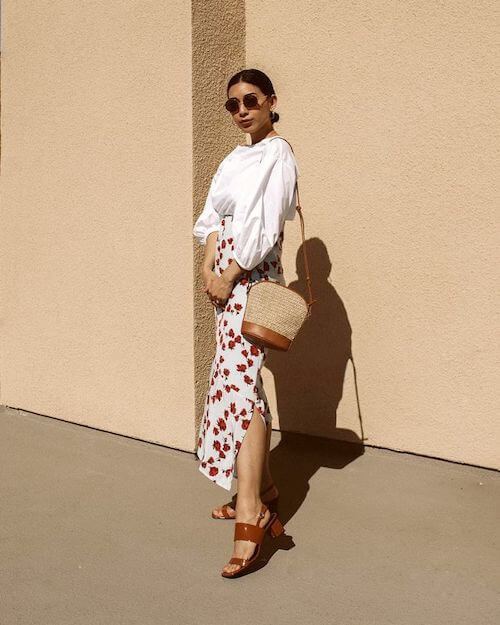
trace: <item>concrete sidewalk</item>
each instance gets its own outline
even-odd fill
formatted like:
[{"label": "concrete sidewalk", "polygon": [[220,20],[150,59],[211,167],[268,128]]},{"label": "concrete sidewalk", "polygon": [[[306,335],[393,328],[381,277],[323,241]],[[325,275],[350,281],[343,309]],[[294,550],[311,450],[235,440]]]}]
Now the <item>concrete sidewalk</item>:
[{"label": "concrete sidewalk", "polygon": [[211,520],[211,507],[230,500],[230,494],[201,475],[194,455],[22,411],[0,408],[1,507],[1,591],[0,622],[4,625],[209,625],[226,624],[249,625],[493,625],[500,622],[499,595],[500,579],[499,550],[500,474],[495,471],[321,439],[273,432],[272,469],[281,493],[280,514],[288,535],[272,541],[266,539],[261,555],[268,561],[255,573],[233,580],[221,578],[220,571],[231,555],[234,522]]}]

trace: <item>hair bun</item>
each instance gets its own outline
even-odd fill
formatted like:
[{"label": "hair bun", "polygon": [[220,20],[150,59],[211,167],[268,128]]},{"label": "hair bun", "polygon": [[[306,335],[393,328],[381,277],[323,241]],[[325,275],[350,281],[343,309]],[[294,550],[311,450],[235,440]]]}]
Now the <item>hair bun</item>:
[{"label": "hair bun", "polygon": [[274,123],[278,122],[280,117],[278,113],[274,111],[272,111],[271,114],[271,122]]}]

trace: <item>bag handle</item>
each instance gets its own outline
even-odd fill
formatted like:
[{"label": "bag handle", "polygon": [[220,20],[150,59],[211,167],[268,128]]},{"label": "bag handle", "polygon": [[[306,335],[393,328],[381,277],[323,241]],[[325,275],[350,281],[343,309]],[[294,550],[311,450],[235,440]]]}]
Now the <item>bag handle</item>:
[{"label": "bag handle", "polygon": [[[302,213],[302,208],[300,204],[299,192],[298,185],[298,181],[296,176],[296,185],[295,185],[297,197],[297,203],[295,207],[299,214],[301,227],[302,247],[306,274],[306,278],[309,295],[308,310],[308,315],[310,312],[310,308],[317,300],[313,298],[311,287],[311,279],[309,270],[309,266],[306,247],[305,232],[304,221]],[[276,138],[280,138],[286,141],[290,146],[292,152],[294,152],[292,147],[290,143],[285,138],[280,135],[277,135]],[[274,136],[270,139],[273,140]]]}]

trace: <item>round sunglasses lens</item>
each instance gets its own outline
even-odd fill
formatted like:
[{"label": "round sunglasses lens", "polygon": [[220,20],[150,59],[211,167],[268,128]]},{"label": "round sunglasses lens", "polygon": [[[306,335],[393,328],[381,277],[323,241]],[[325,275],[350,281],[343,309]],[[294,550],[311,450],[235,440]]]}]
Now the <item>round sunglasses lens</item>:
[{"label": "round sunglasses lens", "polygon": [[257,96],[253,94],[248,94],[244,96],[243,101],[246,107],[248,108],[252,108],[256,106],[258,102]]},{"label": "round sunglasses lens", "polygon": [[228,112],[233,113],[237,112],[239,109],[239,105],[236,99],[231,99],[226,101],[225,106]]}]

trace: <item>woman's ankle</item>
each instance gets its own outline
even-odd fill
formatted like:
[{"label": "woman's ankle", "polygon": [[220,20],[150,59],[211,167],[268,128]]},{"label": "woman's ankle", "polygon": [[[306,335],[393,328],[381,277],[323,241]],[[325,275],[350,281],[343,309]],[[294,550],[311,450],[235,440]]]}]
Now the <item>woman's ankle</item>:
[{"label": "woman's ankle", "polygon": [[260,508],[263,503],[259,495],[243,495],[239,494],[237,501],[237,509],[243,510],[247,512],[255,510]]}]

